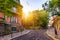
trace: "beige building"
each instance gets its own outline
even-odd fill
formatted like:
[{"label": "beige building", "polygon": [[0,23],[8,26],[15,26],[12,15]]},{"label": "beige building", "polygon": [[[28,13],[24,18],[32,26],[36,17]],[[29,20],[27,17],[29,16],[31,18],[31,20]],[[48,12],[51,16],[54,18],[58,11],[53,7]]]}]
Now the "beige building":
[{"label": "beige building", "polygon": [[60,29],[60,16],[56,17],[54,24],[54,28],[55,26],[59,31]]}]

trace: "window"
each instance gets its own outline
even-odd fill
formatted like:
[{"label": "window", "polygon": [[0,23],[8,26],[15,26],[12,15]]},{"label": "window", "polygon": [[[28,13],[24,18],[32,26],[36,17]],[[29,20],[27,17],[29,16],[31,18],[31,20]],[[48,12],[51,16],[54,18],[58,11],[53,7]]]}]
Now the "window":
[{"label": "window", "polygon": [[7,23],[7,16],[3,16],[5,17],[5,23]]},{"label": "window", "polygon": [[11,23],[17,23],[17,17],[11,17]]},{"label": "window", "polygon": [[20,3],[20,0],[13,0],[15,1],[19,3]]},{"label": "window", "polygon": [[17,1],[20,3],[20,0]]},{"label": "window", "polygon": [[13,12],[17,12],[17,9],[14,7],[12,8]]}]

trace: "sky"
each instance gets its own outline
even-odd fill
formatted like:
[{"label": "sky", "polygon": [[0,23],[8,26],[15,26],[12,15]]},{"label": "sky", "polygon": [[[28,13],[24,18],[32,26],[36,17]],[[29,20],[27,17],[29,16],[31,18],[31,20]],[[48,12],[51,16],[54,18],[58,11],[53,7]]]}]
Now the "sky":
[{"label": "sky", "polygon": [[48,0],[20,0],[20,1],[23,6],[23,11],[26,12],[27,12],[39,9],[40,11],[42,8],[42,4],[43,4]]}]

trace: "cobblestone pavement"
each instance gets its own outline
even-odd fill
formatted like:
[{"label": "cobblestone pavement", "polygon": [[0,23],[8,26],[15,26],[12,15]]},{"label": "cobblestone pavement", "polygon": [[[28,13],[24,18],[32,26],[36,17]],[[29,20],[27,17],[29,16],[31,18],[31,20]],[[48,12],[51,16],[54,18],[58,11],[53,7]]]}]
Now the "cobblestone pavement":
[{"label": "cobblestone pavement", "polygon": [[23,35],[24,36],[17,37],[13,39],[10,40],[53,40],[47,36],[45,32],[47,31],[45,30],[33,30],[27,34]]}]

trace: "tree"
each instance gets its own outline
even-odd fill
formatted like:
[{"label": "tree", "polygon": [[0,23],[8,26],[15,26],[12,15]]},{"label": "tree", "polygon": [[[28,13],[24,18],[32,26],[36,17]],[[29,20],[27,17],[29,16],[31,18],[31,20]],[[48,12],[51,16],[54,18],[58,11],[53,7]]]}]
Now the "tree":
[{"label": "tree", "polygon": [[34,23],[36,26],[41,26],[42,28],[46,28],[47,27],[48,19],[48,12],[47,14],[45,10],[36,10],[32,12],[35,17],[34,20],[35,20]]},{"label": "tree", "polygon": [[[50,9],[46,12],[51,12],[53,17],[55,15],[57,14],[59,17],[60,15],[60,1],[58,0],[51,0],[50,2],[49,0],[48,9]],[[57,32],[57,30],[55,26],[54,26],[56,22],[55,19],[53,23],[54,24],[52,24],[54,28],[55,33],[55,37],[58,37]]]},{"label": "tree", "polygon": [[0,12],[4,13],[4,15],[9,16],[11,16],[13,12],[12,7],[16,7],[20,4],[18,3],[13,0],[0,0]]},{"label": "tree", "polygon": [[[52,0],[51,2],[54,2],[52,3],[53,6],[49,8],[54,8],[55,9],[55,14],[57,12],[57,15],[60,16],[60,1],[59,0]],[[55,30],[55,37],[58,38],[58,34],[57,34],[57,28],[54,26],[54,30]],[[53,25],[55,25],[54,23],[56,23],[56,21],[54,21]],[[49,6],[51,6],[50,4]],[[53,3],[54,3],[54,4]]]},{"label": "tree", "polygon": [[31,14],[28,18],[27,21],[29,22],[25,22],[23,23],[25,27],[26,26],[28,29],[29,27],[36,28],[34,27],[39,28],[47,28],[48,20],[48,12],[47,14],[45,10],[35,10],[30,13]]},{"label": "tree", "polygon": [[58,16],[60,13],[60,1],[58,0],[53,0],[49,1],[48,7],[51,13],[52,11],[53,15],[57,14]]}]

